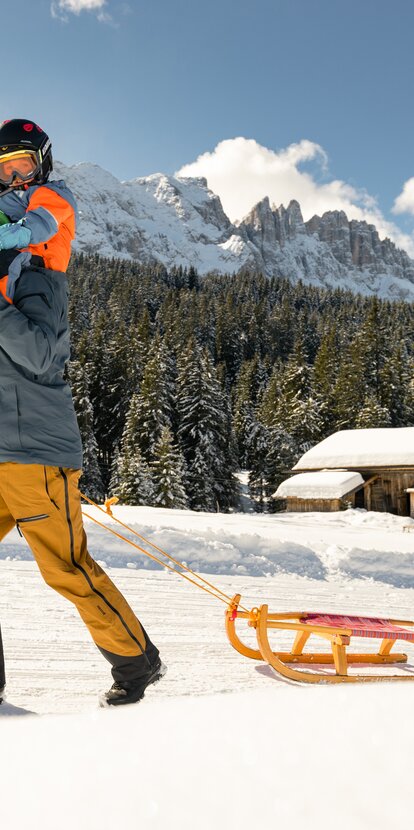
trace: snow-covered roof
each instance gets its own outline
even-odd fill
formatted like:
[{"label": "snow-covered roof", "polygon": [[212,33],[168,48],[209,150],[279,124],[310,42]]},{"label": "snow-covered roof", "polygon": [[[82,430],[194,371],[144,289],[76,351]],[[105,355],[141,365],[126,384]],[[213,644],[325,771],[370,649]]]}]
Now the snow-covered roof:
[{"label": "snow-covered roof", "polygon": [[298,470],[318,470],[326,468],[362,468],[414,466],[414,426],[405,428],[380,428],[340,431],[330,436],[318,444],[303,455],[293,469]]},{"label": "snow-covered roof", "polygon": [[292,497],[304,499],[338,499],[362,485],[364,481],[360,473],[355,473],[344,471],[322,471],[318,472],[304,473],[294,476],[281,483],[274,495],[281,498]]}]

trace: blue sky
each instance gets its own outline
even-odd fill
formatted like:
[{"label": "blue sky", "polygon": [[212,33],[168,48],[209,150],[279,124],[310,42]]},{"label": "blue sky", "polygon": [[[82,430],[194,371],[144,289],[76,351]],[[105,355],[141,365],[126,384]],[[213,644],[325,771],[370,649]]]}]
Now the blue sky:
[{"label": "blue sky", "polygon": [[[2,117],[32,117],[52,135],[56,157],[69,164],[89,159],[124,179],[160,171],[172,173],[194,162],[202,153],[214,154],[188,168],[189,172],[208,173],[228,210],[232,195],[249,165],[251,173],[242,201],[262,190],[268,169],[274,201],[286,200],[290,186],[296,199],[304,186],[307,213],[314,195],[319,212],[324,207],[354,205],[356,212],[383,223],[384,233],[393,226],[414,240],[414,172],[413,155],[414,3],[408,0],[253,0],[34,0],[20,0],[2,9],[2,49],[5,83],[1,94]],[[253,140],[256,144],[238,146],[232,176],[223,170],[233,146],[219,144],[237,137]],[[253,170],[263,165],[260,187],[252,186]],[[291,161],[286,154],[292,145],[302,148]],[[398,196],[399,214],[391,212]]]}]

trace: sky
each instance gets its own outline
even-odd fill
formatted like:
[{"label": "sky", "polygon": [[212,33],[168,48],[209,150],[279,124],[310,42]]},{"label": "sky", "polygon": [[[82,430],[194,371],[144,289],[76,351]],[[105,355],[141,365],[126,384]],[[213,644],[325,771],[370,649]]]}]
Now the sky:
[{"label": "sky", "polygon": [[414,165],[413,160],[414,2],[408,0],[250,0],[20,0],[1,9],[4,79],[0,113],[4,118],[27,117],[39,122],[52,138],[55,157],[68,164],[91,160],[124,180],[159,172],[206,176],[210,187],[220,196],[230,219],[240,219],[265,194],[277,205],[298,198],[306,218],[329,209],[344,209],[350,218],[364,218],[376,224],[382,237],[388,235],[414,257]]}]

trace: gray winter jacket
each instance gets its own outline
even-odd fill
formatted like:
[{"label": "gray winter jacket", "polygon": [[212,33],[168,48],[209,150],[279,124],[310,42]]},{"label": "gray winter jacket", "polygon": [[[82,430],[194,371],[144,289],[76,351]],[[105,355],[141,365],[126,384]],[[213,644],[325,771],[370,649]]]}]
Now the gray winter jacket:
[{"label": "gray winter jacket", "polygon": [[69,330],[67,315],[67,282],[65,273],[32,267],[22,272],[16,284],[13,304],[8,303],[0,294],[0,462],[10,461],[67,467],[78,469],[82,467],[82,445],[70,388],[63,378],[64,366],[70,355]]}]

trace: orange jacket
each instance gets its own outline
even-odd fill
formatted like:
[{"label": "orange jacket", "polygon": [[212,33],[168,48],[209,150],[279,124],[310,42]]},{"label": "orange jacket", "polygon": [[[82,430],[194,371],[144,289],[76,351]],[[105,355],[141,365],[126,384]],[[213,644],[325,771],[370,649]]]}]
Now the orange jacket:
[{"label": "orange jacket", "polygon": [[32,234],[31,243],[27,249],[33,254],[43,257],[46,268],[59,271],[66,272],[69,263],[71,252],[71,242],[75,239],[76,227],[76,203],[73,195],[63,181],[54,181],[41,185],[30,186],[26,191],[12,192],[0,197],[0,207],[9,218],[12,223],[24,218],[24,225],[30,229]]}]

